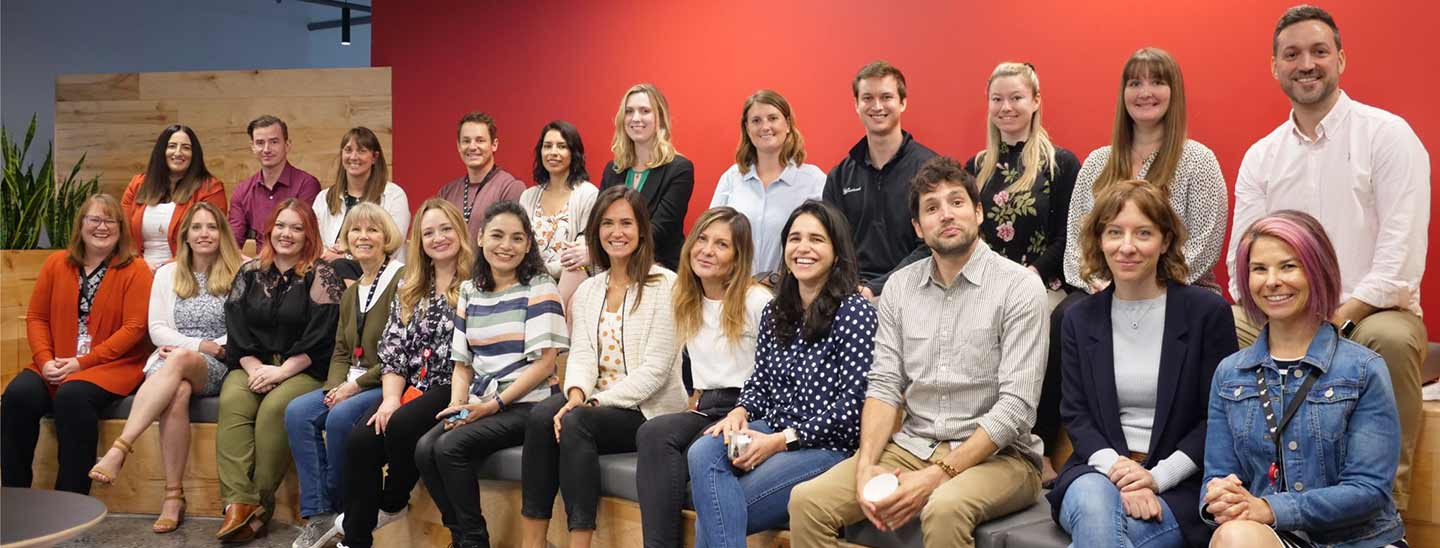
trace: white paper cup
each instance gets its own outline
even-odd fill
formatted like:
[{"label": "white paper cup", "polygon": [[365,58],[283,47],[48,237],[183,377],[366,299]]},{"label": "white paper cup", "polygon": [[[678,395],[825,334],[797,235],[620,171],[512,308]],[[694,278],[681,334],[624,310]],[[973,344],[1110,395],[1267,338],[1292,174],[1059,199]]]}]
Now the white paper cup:
[{"label": "white paper cup", "polygon": [[866,501],[873,502],[879,502],[892,494],[898,487],[898,476],[888,473],[875,476],[863,487],[863,496]]}]

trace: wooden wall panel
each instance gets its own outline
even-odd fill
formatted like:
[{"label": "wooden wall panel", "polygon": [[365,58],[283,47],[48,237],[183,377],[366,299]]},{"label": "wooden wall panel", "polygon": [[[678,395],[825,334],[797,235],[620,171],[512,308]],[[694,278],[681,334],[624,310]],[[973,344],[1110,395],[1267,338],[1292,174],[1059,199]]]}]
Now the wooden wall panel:
[{"label": "wooden wall panel", "polygon": [[272,114],[288,122],[292,142],[291,163],[319,177],[323,185],[332,184],[338,163],[339,139],[350,127],[367,126],[379,135],[387,160],[392,164],[391,74],[389,68],[357,68],[66,75],[56,78],[56,165],[65,171],[84,154],[88,154],[82,176],[100,175],[102,191],[119,196],[131,178],[144,170],[157,135],[167,125],[180,122],[195,129],[205,150],[207,167],[226,184],[227,194],[260,168],[250,149],[245,125],[260,114]]}]

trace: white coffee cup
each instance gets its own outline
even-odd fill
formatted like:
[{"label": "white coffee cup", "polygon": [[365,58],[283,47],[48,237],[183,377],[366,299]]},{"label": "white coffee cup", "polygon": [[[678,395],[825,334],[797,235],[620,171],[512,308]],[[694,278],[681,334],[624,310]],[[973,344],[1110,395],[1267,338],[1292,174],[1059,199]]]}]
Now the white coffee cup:
[{"label": "white coffee cup", "polygon": [[867,482],[863,489],[863,496],[866,501],[873,502],[878,502],[890,496],[898,487],[898,477],[893,474],[887,473],[875,476]]}]

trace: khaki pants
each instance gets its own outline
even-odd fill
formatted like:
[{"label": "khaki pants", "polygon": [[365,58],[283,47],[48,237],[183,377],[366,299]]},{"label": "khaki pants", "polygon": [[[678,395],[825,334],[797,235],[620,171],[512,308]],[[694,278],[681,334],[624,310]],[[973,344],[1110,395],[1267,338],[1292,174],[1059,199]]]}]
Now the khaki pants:
[{"label": "khaki pants", "polygon": [[[919,516],[925,545],[964,548],[974,547],[973,530],[985,521],[1022,510],[1034,504],[1040,492],[1040,478],[1036,466],[1013,449],[1005,449],[943,484],[934,491]],[[839,530],[845,526],[866,519],[857,502],[855,489],[857,458],[852,456],[819,476],[793,488],[789,504],[792,545],[796,548],[837,547]],[[931,465],[891,442],[884,450],[877,464],[888,469],[917,470]],[[941,457],[949,452],[948,444],[938,446],[934,456]]]},{"label": "khaki pants", "polygon": [[[1422,421],[1423,406],[1420,375],[1428,348],[1426,327],[1418,316],[1406,310],[1388,309],[1371,315],[1360,321],[1351,337],[1352,341],[1363,345],[1381,355],[1389,370],[1398,412],[1401,431],[1401,452],[1396,474],[1393,493],[1397,509],[1404,510],[1408,507],[1409,487],[1412,470],[1412,462]],[[1247,347],[1254,343],[1262,328],[1251,322],[1240,305],[1232,305],[1240,348]]]},{"label": "khaki pants", "polygon": [[222,384],[217,432],[217,469],[223,503],[261,504],[273,514],[276,492],[289,467],[291,458],[284,422],[284,412],[289,402],[299,396],[321,388],[321,382],[302,372],[283,381],[268,393],[258,394],[248,389],[249,375],[242,369],[229,371]]}]

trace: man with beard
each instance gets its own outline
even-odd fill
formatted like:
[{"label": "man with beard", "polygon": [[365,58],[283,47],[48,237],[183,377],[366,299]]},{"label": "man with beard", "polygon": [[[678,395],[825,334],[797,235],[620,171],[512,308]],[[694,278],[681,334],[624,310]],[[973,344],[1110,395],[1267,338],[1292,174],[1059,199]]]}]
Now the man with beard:
[{"label": "man with beard", "polygon": [[[1353,322],[1356,326],[1351,338],[1382,355],[1389,369],[1401,422],[1401,455],[1393,490],[1397,508],[1407,508],[1412,459],[1422,418],[1420,372],[1427,348],[1426,328],[1420,317],[1420,285],[1425,263],[1430,201],[1428,153],[1408,124],[1394,114],[1354,101],[1337,84],[1347,65],[1340,34],[1332,17],[1320,8],[1303,5],[1288,9],[1275,27],[1271,71],[1292,103],[1291,117],[1247,150],[1236,181],[1234,223],[1227,262],[1231,293],[1238,302],[1247,266],[1233,263],[1240,235],[1257,219],[1275,210],[1292,209],[1306,212],[1320,220],[1335,248],[1342,276],[1340,305],[1331,319],[1338,327]],[[1241,347],[1254,342],[1259,329],[1237,305],[1234,310]]]},{"label": "man with beard", "polygon": [[[975,527],[990,516],[1004,516],[1032,505],[1040,492],[1041,439],[1031,433],[1044,370],[1049,317],[1045,290],[1037,274],[989,249],[977,236],[983,213],[975,180],[955,160],[942,156],[926,161],[910,183],[909,200],[912,227],[932,254],[891,274],[880,297],[874,360],[862,414],[860,447],[856,455],[792,491],[789,507],[793,543],[796,547],[837,546],[838,529],[863,519],[888,532],[919,516],[926,546],[971,547]],[[877,475],[897,473],[899,486],[890,494],[872,501],[863,497],[867,483]],[[902,405],[906,415],[899,431],[893,429]]]}]

